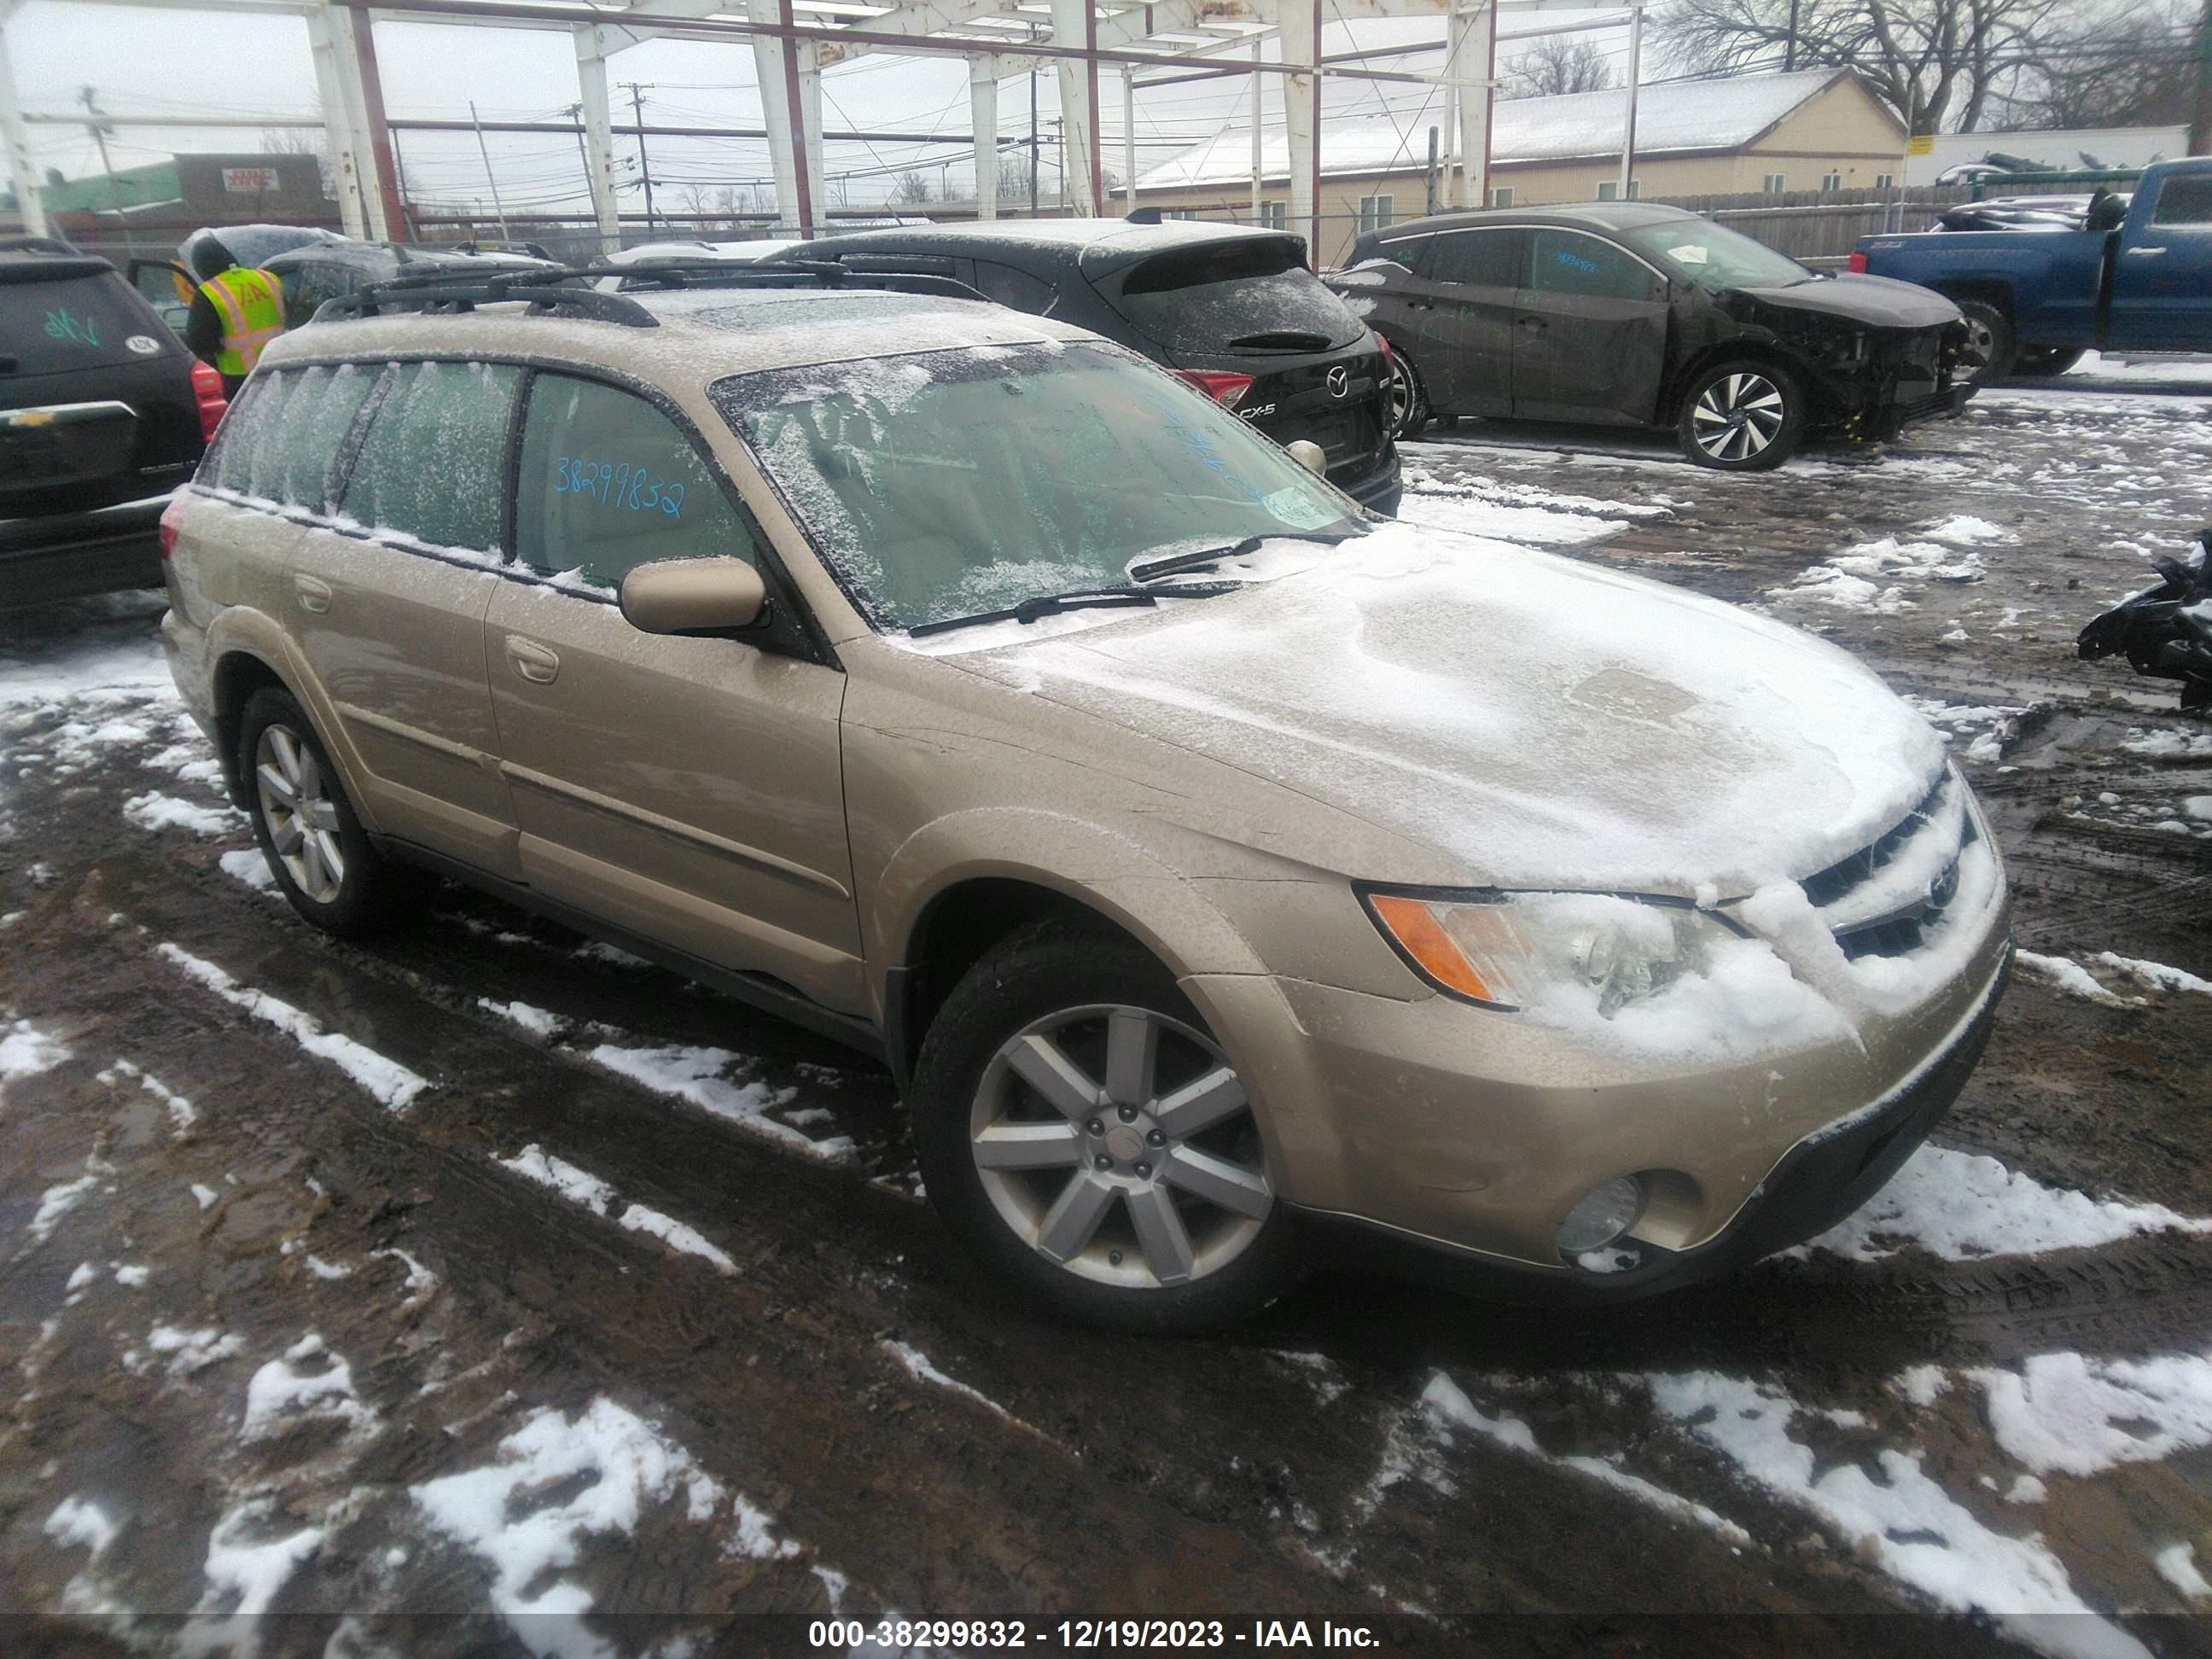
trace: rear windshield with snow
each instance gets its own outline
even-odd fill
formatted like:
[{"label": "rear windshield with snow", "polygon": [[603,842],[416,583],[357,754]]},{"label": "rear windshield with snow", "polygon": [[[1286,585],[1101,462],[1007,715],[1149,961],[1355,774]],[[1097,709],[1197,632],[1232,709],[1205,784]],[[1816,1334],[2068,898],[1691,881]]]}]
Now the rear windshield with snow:
[{"label": "rear windshield with snow", "polygon": [[1357,532],[1362,526],[1351,503],[1247,425],[1160,372],[1114,349],[1042,343],[1030,346],[969,348],[732,376],[709,388],[718,410],[757,453],[825,557],[880,626],[900,629],[1007,608],[1031,599],[1126,582],[1129,565],[1271,534]]},{"label": "rear windshield with snow", "polygon": [[1145,337],[1172,353],[1231,355],[1250,351],[1317,351],[1348,345],[1360,338],[1365,326],[1304,266],[1297,243],[1287,239],[1251,239],[1164,252],[1136,266],[1107,297]]},{"label": "rear windshield with snow", "polygon": [[113,272],[97,273],[0,284],[0,356],[15,358],[15,375],[38,376],[143,361],[161,354],[160,335],[150,319],[130,302],[130,291]]}]

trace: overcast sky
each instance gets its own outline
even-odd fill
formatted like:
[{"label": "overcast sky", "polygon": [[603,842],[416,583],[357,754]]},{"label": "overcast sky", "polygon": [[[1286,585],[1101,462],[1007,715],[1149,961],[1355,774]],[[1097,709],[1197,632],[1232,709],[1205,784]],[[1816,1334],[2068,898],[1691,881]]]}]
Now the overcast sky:
[{"label": "overcast sky", "polygon": [[[174,151],[261,149],[264,120],[315,116],[316,90],[304,22],[296,19],[30,0],[7,26],[21,103],[27,112],[82,114],[78,96],[90,84],[100,109],[118,114],[239,118],[235,129],[157,129],[117,122],[107,147],[117,168],[161,161]],[[565,119],[578,94],[571,38],[566,27],[536,31],[382,22],[376,38],[387,107],[392,118],[467,118],[472,98],[484,119]],[[847,175],[850,205],[882,201],[893,173],[912,167],[963,193],[969,189],[967,69],[963,59],[870,56],[824,72],[824,127],[945,132],[956,142],[939,146],[833,144],[825,154],[829,173]],[[641,83],[647,124],[758,125],[762,120],[750,44],[658,40],[621,53],[610,65],[618,120],[629,118],[630,81]],[[1249,122],[1249,76],[1139,91],[1139,173],[1222,125]],[[569,136],[490,134],[488,143],[507,207],[581,210],[586,206],[579,148]],[[685,186],[766,185],[772,175],[763,142],[648,139],[659,207],[681,208]],[[483,161],[470,135],[408,133],[401,136],[403,167],[412,198],[454,205],[489,202]],[[1399,121],[1439,122],[1443,100],[1430,88],[1338,81],[1328,83],[1328,108],[1350,116],[1380,113],[1386,100]],[[73,179],[100,172],[98,150],[82,126],[32,125],[35,161]],[[1441,17],[1358,24],[1356,41],[1335,25],[1323,51],[1442,39]],[[1111,65],[1101,75],[1107,167],[1121,171],[1121,92]],[[1001,83],[999,115],[1005,137],[1028,134],[1027,77]],[[634,141],[616,138],[626,212],[642,210]],[[1506,33],[1580,21],[1586,14],[1505,14]],[[1040,109],[1048,124],[1057,109],[1054,74],[1040,75]],[[1589,37],[1625,66],[1625,30]],[[1369,65],[1434,71],[1441,55]],[[1266,120],[1279,125],[1281,106],[1271,82]],[[1043,179],[1050,196],[1054,163],[1048,149]],[[1527,46],[1504,42],[1501,62]]]}]

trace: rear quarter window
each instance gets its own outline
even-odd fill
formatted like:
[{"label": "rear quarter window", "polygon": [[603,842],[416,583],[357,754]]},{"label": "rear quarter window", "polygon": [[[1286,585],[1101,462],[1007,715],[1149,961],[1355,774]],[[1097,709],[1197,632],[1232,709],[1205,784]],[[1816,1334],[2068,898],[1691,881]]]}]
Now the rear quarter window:
[{"label": "rear quarter window", "polygon": [[1042,315],[1048,311],[1058,292],[1051,283],[1017,268],[990,261],[975,261],[975,287],[985,297],[1006,307],[1031,314]]},{"label": "rear quarter window", "polygon": [[1350,344],[1364,332],[1364,326],[1305,266],[1295,242],[1269,238],[1213,243],[1160,253],[1133,268],[1123,278],[1112,304],[1146,338],[1171,352],[1219,354],[1269,347],[1237,344],[1273,337],[1287,343],[1310,336],[1318,349]]},{"label": "rear quarter window", "polygon": [[2169,177],[2161,186],[2150,222],[2159,226],[2190,226],[2212,228],[2212,172]]},{"label": "rear quarter window", "polygon": [[[161,326],[118,276],[110,271],[63,277],[0,283],[0,354],[16,358],[15,374],[27,378],[146,361],[162,352]],[[153,347],[131,345],[132,339],[147,340]]]},{"label": "rear quarter window", "polygon": [[423,362],[399,364],[371,421],[345,487],[342,511],[365,526],[439,548],[478,553],[494,552],[499,546],[501,471],[520,372],[511,366],[451,362]]}]

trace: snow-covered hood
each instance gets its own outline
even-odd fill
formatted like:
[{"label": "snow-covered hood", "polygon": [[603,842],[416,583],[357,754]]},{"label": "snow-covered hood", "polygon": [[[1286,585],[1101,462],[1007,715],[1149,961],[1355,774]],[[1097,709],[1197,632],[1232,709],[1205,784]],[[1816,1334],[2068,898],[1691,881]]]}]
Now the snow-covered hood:
[{"label": "snow-covered hood", "polygon": [[1843,273],[1830,278],[1775,287],[1743,288],[1735,290],[1763,306],[1781,311],[1809,313],[1838,319],[1870,327],[1917,329],[1941,326],[1960,319],[1959,309],[1949,299],[1917,284],[1865,274]]},{"label": "snow-covered hood", "polygon": [[1921,800],[1946,762],[1942,740],[1866,669],[1844,653],[1778,623],[1674,588],[1491,541],[1394,525],[1291,574],[1218,598],[1169,605],[1049,638],[961,653],[947,661],[1317,800],[1441,855],[1413,870],[1346,869],[1348,876],[1516,887],[1545,886],[1729,896],[1823,868],[1885,832]]}]

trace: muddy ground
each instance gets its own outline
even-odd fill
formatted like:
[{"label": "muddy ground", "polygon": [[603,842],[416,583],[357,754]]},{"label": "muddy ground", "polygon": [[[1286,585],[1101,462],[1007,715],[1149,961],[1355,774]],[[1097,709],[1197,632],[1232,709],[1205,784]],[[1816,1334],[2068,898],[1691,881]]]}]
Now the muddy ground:
[{"label": "muddy ground", "polygon": [[2075,631],[2212,517],[2212,380],[2072,377],[2055,387],[2001,391],[1884,455],[1816,453],[1774,475],[1714,476],[1643,440],[1468,423],[1408,447],[1413,516],[1517,538],[1770,609],[1855,649],[1947,729],[2000,830],[2027,951],[1982,1068],[1880,1226],[1638,1309],[1572,1316],[1498,1309],[1402,1285],[1324,1277],[1246,1329],[1205,1341],[1137,1341],[1044,1326],[1005,1306],[921,1205],[890,1079],[842,1050],[491,902],[447,890],[419,928],[360,947],[311,933],[270,890],[151,646],[157,597],[116,597],[0,623],[0,1609],[8,1647],[301,1653],[804,1650],[808,1616],[1027,1619],[1030,1643],[1060,1650],[1062,1617],[1224,1618],[1226,1646],[1255,1646],[1255,1617],[1370,1626],[1395,1651],[2179,1654],[2211,1650],[2212,1294],[2212,993],[2140,964],[2212,977],[2212,724],[2179,715],[2172,690],[2072,656]]}]

